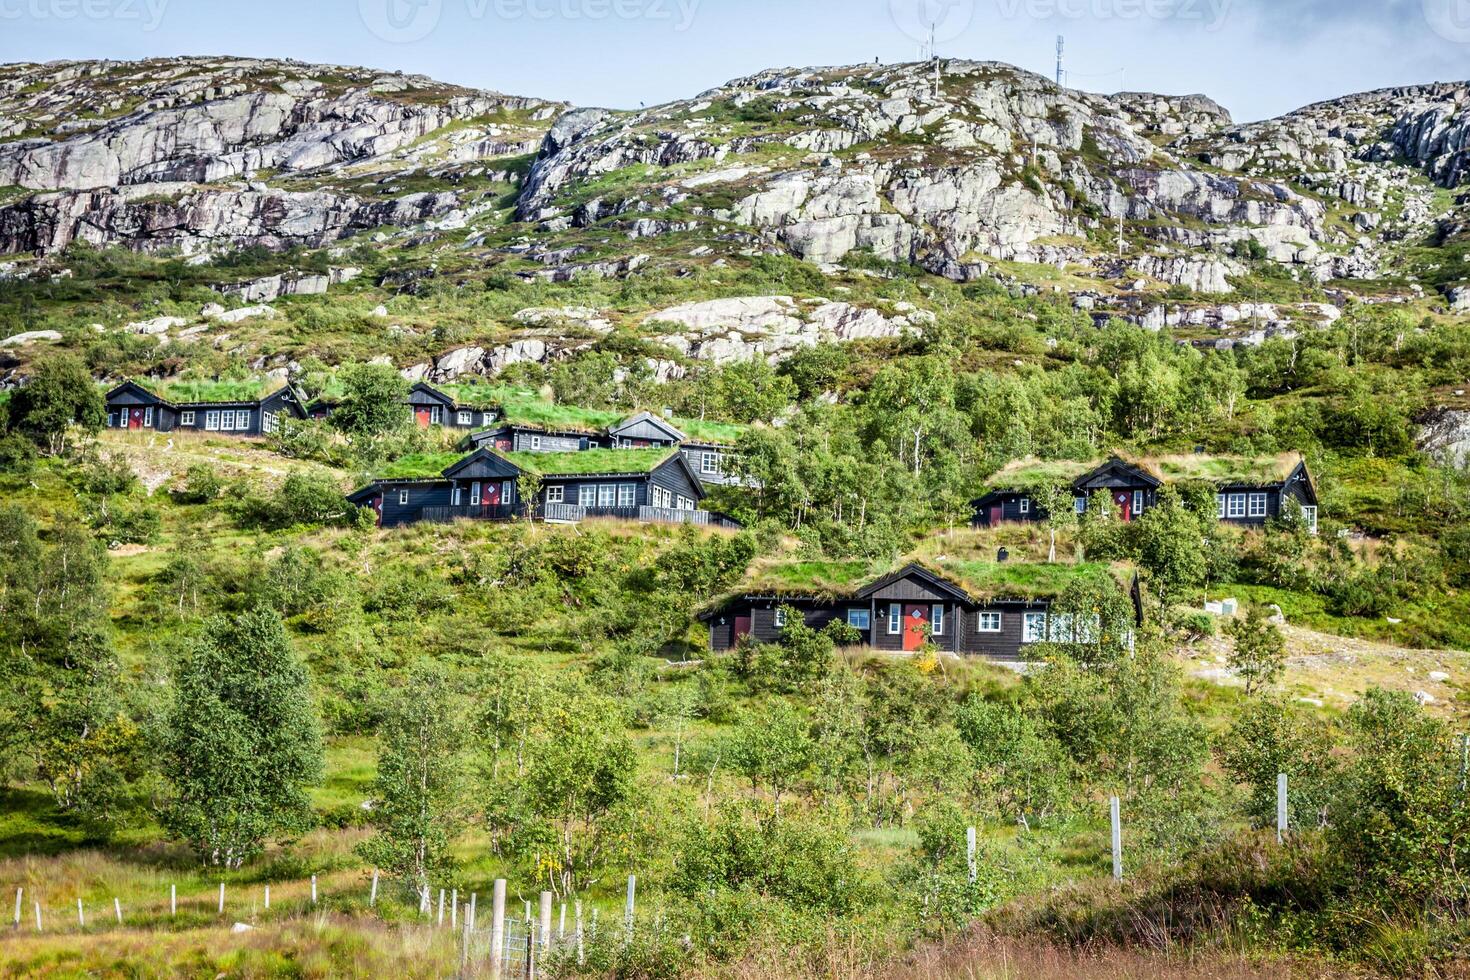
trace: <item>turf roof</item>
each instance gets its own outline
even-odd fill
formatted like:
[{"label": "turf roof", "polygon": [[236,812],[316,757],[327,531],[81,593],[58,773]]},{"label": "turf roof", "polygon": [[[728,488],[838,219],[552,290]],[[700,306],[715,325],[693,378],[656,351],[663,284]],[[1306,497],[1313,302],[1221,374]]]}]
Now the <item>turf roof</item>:
[{"label": "turf roof", "polygon": [[[1055,598],[1079,581],[1107,581],[1126,590],[1134,572],[1129,566],[1102,564],[1033,563],[938,560],[917,562],[921,567],[949,581],[977,600],[1006,599],[1023,600]],[[861,561],[809,561],[765,562],[756,565],[733,593],[835,599],[853,595],[869,584],[906,566],[910,562],[872,563]]]},{"label": "turf roof", "polygon": [[164,399],[175,404],[196,403],[220,403],[257,401],[285,386],[285,382],[276,378],[253,378],[229,380],[184,380],[165,383],[148,380],[134,382]]},{"label": "turf roof", "polygon": [[677,454],[673,450],[663,449],[623,449],[615,450],[597,449],[571,453],[540,453],[516,452],[503,454],[505,458],[522,470],[543,476],[560,476],[633,473],[648,473]]},{"label": "turf roof", "polygon": [[[1303,459],[1298,453],[1286,453],[1272,456],[1215,456],[1203,454],[1129,458],[1120,456],[1124,461],[1168,483],[1175,483],[1201,480],[1217,484],[1262,485],[1284,481]],[[1041,461],[1033,457],[1013,462],[995,474],[987,483],[987,489],[993,491],[1035,491],[1050,485],[1070,484],[1079,477],[1103,465],[1111,456],[1088,461]]]}]

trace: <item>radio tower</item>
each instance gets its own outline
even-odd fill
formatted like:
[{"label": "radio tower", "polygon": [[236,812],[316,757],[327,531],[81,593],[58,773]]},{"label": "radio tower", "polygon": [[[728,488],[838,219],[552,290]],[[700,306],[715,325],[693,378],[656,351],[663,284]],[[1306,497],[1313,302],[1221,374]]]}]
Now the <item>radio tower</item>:
[{"label": "radio tower", "polygon": [[1059,87],[1063,87],[1065,74],[1064,65],[1064,46],[1065,40],[1063,35],[1058,35],[1057,39],[1056,58],[1056,83]]}]

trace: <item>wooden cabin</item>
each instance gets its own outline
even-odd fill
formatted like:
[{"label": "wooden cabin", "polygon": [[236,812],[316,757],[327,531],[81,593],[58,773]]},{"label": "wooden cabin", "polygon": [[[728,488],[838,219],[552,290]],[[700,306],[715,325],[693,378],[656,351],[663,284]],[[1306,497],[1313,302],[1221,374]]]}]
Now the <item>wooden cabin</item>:
[{"label": "wooden cabin", "polygon": [[453,395],[423,382],[418,382],[410,390],[407,400],[414,421],[421,428],[440,427],[466,430],[491,426],[499,419],[499,408],[487,399],[473,398],[460,393]]},{"label": "wooden cabin", "polygon": [[1046,516],[1039,502],[1040,490],[1047,485],[1069,485],[1075,509],[1082,515],[1096,492],[1108,493],[1121,519],[1131,522],[1156,505],[1161,487],[1205,482],[1216,486],[1220,520],[1247,526],[1260,526],[1282,514],[1285,500],[1295,500],[1314,532],[1317,520],[1317,495],[1304,459],[1297,454],[1258,458],[1218,457],[1201,455],[1164,457],[1143,465],[1115,456],[1097,465],[1023,460],[1006,467],[992,479],[986,493],[972,502],[974,527],[992,527],[1001,524],[1043,520]]},{"label": "wooden cabin", "polygon": [[[388,475],[348,497],[349,502],[376,510],[382,528],[425,522],[445,523],[457,520],[505,520],[528,517],[554,522],[576,523],[591,518],[615,518],[653,523],[686,523],[735,527],[730,519],[699,509],[706,491],[680,452],[660,450],[590,450],[580,453],[499,453],[484,446],[434,473],[424,471],[437,461],[423,461],[418,470],[408,468]],[[521,477],[536,476],[539,487],[535,501],[521,499]]]},{"label": "wooden cabin", "polygon": [[509,424],[470,434],[461,444],[461,448],[471,450],[483,447],[500,452],[566,453],[582,452],[600,447],[594,437],[584,432],[573,430],[556,430],[527,425]]},{"label": "wooden cabin", "polygon": [[[801,614],[806,625],[818,630],[839,619],[860,632],[863,645],[884,652],[914,652],[930,641],[937,649],[951,654],[1005,661],[1026,661],[1028,647],[1047,642],[1071,642],[1073,624],[1052,621],[1051,612],[1056,593],[1039,591],[1032,585],[1005,585],[1003,574],[990,588],[974,589],[959,576],[912,562],[896,572],[838,587],[783,582],[780,567],[763,569],[749,588],[700,615],[708,626],[712,652],[729,651],[743,642],[774,643],[780,639],[790,609]],[[1056,576],[1109,574],[1095,567],[1048,566]],[[1141,619],[1142,608],[1135,578],[1132,590],[1134,625]],[[799,562],[792,570],[804,574],[808,566]]]},{"label": "wooden cabin", "polygon": [[[290,384],[280,384],[273,388],[265,381],[256,386],[260,393],[247,398],[209,398],[211,384],[180,386],[181,395],[171,397],[169,387],[150,388],[131,380],[112,388],[105,396],[109,428],[165,432],[194,431],[240,436],[259,436],[273,434],[283,417],[302,419],[307,417],[305,399]],[[238,394],[242,386],[233,382],[217,386],[221,393]]]}]

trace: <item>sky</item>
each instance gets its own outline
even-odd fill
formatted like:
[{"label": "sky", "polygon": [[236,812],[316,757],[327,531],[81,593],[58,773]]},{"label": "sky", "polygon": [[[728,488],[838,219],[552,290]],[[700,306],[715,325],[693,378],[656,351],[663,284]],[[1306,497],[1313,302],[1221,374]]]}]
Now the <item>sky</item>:
[{"label": "sky", "polygon": [[1210,95],[1242,121],[1271,117],[1322,99],[1385,86],[1470,79],[1470,0],[0,0],[0,62],[143,57],[192,54],[280,57],[420,73],[458,84],[587,105],[627,108],[679,99],[764,68],[916,60],[932,29],[940,57],[998,60],[1053,75],[1057,35],[1064,35],[1069,85],[1093,91],[1139,90]]}]

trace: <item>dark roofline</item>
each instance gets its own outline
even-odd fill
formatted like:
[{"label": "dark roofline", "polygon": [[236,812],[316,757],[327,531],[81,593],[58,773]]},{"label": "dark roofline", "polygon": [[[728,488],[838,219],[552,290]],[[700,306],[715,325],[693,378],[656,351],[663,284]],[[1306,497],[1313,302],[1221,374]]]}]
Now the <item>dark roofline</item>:
[{"label": "dark roofline", "polygon": [[896,582],[909,577],[919,577],[938,589],[945,591],[953,598],[958,598],[968,602],[973,602],[974,598],[957,584],[930,570],[917,562],[910,562],[902,568],[883,576],[854,593],[854,598],[866,598]]}]

